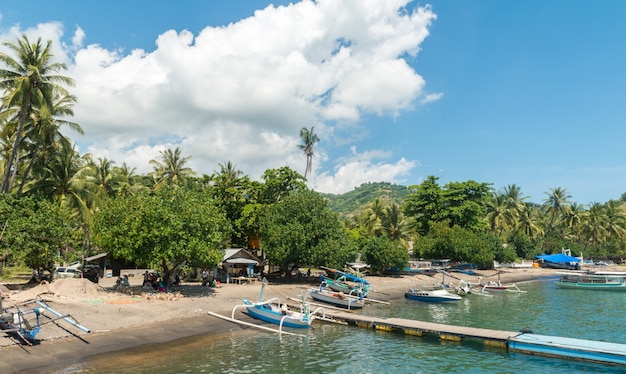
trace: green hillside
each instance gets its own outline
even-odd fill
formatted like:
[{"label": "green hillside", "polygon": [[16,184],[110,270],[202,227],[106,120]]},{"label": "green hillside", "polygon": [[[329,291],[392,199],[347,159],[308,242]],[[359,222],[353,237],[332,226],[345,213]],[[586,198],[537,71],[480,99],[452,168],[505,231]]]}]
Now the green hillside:
[{"label": "green hillside", "polygon": [[401,205],[410,191],[406,186],[402,186],[385,182],[370,183],[365,183],[351,191],[339,195],[331,194],[321,194],[329,200],[329,205],[332,210],[338,213],[343,217],[350,216],[361,211],[368,204],[378,198],[382,200],[385,205],[395,203]]}]

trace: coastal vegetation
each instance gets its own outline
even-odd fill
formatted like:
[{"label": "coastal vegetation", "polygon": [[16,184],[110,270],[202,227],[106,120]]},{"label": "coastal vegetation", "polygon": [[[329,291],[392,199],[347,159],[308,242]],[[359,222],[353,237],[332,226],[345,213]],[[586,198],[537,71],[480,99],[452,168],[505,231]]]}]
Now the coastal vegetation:
[{"label": "coastal vegetation", "polygon": [[266,170],[260,181],[253,180],[228,160],[210,175],[199,175],[187,165],[189,159],[180,148],[163,150],[160,159],[150,161],[154,171],[142,176],[127,164],[78,153],[72,140],[61,132],[62,126],[82,135],[81,125],[71,122],[76,99],[68,92],[74,81],[61,75],[66,66],[55,62],[48,43],[32,42],[24,35],[16,43],[4,42],[14,55],[0,54],[0,168],[2,179],[0,190],[0,259],[2,264],[23,264],[38,271],[52,271],[57,262],[67,262],[103,251],[125,261],[160,269],[167,274],[182,267],[214,267],[221,261],[221,248],[246,247],[253,241],[259,242],[265,260],[289,273],[290,267],[309,266],[340,267],[359,258],[370,264],[374,272],[405,266],[410,258],[445,258],[491,267],[494,261],[507,262],[531,258],[538,254],[559,252],[563,247],[586,257],[620,259],[626,256],[626,216],[619,200],[583,206],[573,202],[565,187],[556,187],[547,192],[542,204],[529,203],[519,187],[513,184],[496,191],[489,182],[463,181],[440,184],[437,176],[430,176],[420,184],[405,187],[386,183],[368,183],[343,195],[322,194],[308,189],[305,177],[312,172],[313,146],[320,141],[313,128],[302,128],[300,135],[307,164],[304,176],[286,166]]}]

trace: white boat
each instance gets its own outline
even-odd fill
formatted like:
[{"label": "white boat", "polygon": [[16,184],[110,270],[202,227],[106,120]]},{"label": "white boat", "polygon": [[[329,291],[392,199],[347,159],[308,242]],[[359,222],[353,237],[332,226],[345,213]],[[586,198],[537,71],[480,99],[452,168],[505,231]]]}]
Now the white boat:
[{"label": "white boat", "polygon": [[356,297],[349,295],[345,294],[342,292],[337,292],[330,290],[321,287],[320,289],[312,290],[308,293],[314,300],[335,306],[347,309],[360,309],[364,307],[365,302],[362,297]]},{"label": "white boat", "polygon": [[416,300],[428,302],[456,302],[462,299],[459,295],[452,293],[448,291],[442,287],[437,287],[427,288],[423,287],[417,290],[411,289],[405,293],[405,298],[413,300]]},{"label": "white boat", "polygon": [[620,272],[598,271],[600,272],[559,272],[560,278],[556,283],[558,287],[563,288],[576,289],[595,290],[626,291],[626,273]]},{"label": "white boat", "polygon": [[502,284],[500,277],[500,272],[498,272],[498,281],[489,281],[485,283],[480,283],[480,289],[479,293],[500,292],[508,292],[525,293],[528,291],[523,291],[519,289],[517,285],[513,283],[511,284]]}]

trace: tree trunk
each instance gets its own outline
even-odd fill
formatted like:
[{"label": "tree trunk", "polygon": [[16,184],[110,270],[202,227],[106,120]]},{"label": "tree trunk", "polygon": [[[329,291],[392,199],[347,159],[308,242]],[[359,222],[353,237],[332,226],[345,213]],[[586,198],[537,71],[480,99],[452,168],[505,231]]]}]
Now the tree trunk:
[{"label": "tree trunk", "polygon": [[[12,176],[14,176],[18,166],[15,161],[19,150],[19,146],[21,142],[21,137],[29,108],[30,108],[31,89],[30,87],[26,94],[25,101],[21,109],[20,119],[19,121],[18,128],[15,134],[15,139],[12,151],[9,159],[5,165],[5,171],[2,183],[0,187],[0,193],[8,193],[12,188],[12,182],[9,181]],[[15,168],[15,172],[12,174],[12,167]]]}]

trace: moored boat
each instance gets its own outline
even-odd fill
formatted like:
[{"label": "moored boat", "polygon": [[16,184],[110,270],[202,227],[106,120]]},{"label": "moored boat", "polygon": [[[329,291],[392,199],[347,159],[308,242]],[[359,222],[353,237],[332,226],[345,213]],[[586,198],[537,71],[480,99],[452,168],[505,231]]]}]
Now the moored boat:
[{"label": "moored boat", "polygon": [[285,304],[280,304],[278,297],[264,302],[252,302],[246,299],[243,299],[244,304],[249,315],[252,317],[263,321],[281,326],[293,328],[309,328],[315,317],[314,313],[309,313],[307,305],[303,305],[300,312],[289,310]]},{"label": "moored boat", "polygon": [[320,289],[310,291],[309,294],[314,300],[335,306],[347,309],[362,309],[365,303],[363,297],[357,297],[342,293],[343,292],[337,292],[320,287]]},{"label": "moored boat", "polygon": [[427,288],[423,287],[417,290],[411,289],[405,293],[405,298],[413,300],[423,301],[428,302],[455,302],[461,300],[461,296],[455,294],[448,291],[442,287],[437,287]]},{"label": "moored boat", "polygon": [[626,273],[620,272],[559,272],[560,278],[555,284],[560,288],[596,290],[626,291]]}]

